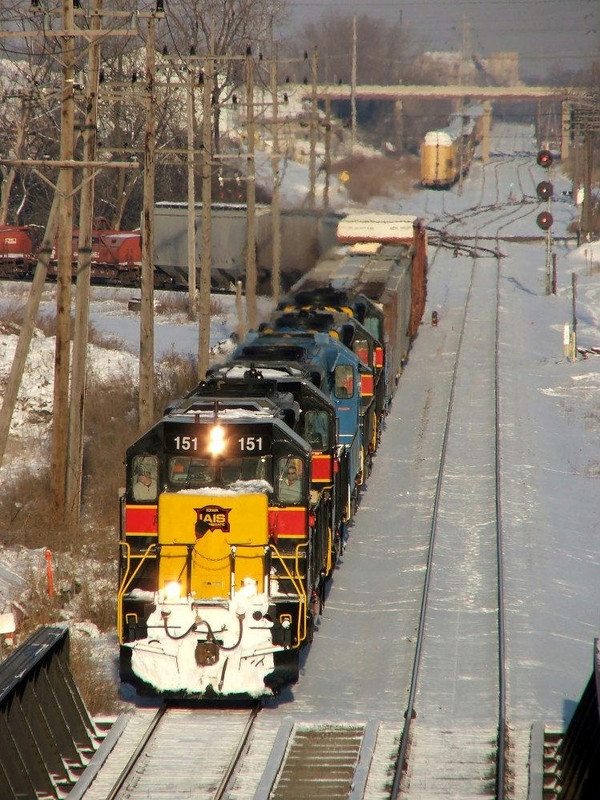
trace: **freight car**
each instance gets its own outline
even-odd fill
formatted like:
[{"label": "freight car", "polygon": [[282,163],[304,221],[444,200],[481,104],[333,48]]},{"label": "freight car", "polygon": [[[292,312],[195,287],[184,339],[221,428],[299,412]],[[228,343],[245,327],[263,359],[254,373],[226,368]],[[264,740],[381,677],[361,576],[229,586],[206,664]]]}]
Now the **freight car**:
[{"label": "freight car", "polygon": [[29,226],[0,225],[0,278],[19,279],[31,275],[32,266],[35,256],[35,248],[33,238],[33,229]]},{"label": "freight car", "polygon": [[210,370],[207,379],[174,405],[126,451],[125,489],[121,501],[118,613],[121,678],[141,691],[165,696],[205,698],[273,695],[298,678],[300,650],[312,640],[315,618],[324,602],[326,582],[344,545],[346,527],[356,510],[356,500],[378,442],[381,418],[389,408],[395,385],[423,312],[426,288],[426,241],[424,229],[415,218],[373,215],[345,218],[338,227],[339,246],[335,256],[322,261],[298,284],[268,322],[245,338],[227,362]]},{"label": "freight car", "polygon": [[[123,231],[111,230],[107,221],[103,219],[94,220],[94,229],[92,233],[91,276],[92,283],[131,286],[139,286],[141,263],[141,239],[139,231]],[[0,230],[0,278],[11,279],[32,279],[37,262],[37,249],[35,232],[33,226],[19,226],[1,225]],[[76,278],[77,268],[79,231],[75,229],[72,235],[72,276]],[[48,268],[48,276],[51,280],[57,276],[58,249],[54,246]],[[171,279],[167,274],[157,273],[156,288],[170,288],[173,284]]]},{"label": "freight car", "polygon": [[483,105],[476,105],[451,115],[448,126],[441,130],[427,132],[421,146],[421,184],[427,188],[449,188],[463,175],[467,173],[473,158],[476,146],[481,140],[483,124]]},{"label": "freight car", "polygon": [[[105,283],[129,286],[139,284],[142,259],[141,246],[141,236],[139,231],[120,231],[111,229],[107,220],[101,218],[94,221],[94,229],[92,233],[92,241],[91,266],[94,283]],[[74,228],[72,236],[72,250],[73,276],[75,278],[79,251],[79,231]],[[49,277],[57,277],[58,247],[54,246],[48,271]]]},{"label": "freight car", "polygon": [[[281,281],[285,291],[303,274],[314,265],[316,259],[335,243],[335,230],[341,214],[330,211],[299,209],[283,209],[280,217],[281,239]],[[213,203],[211,207],[211,239],[212,243],[211,282],[213,289],[226,291],[239,280],[244,280],[245,273],[247,238],[247,205],[242,203]],[[173,287],[185,289],[188,285],[189,262],[188,253],[188,203],[160,201],[155,204],[154,217],[155,264],[157,271],[170,277]],[[257,281],[259,292],[269,293],[271,289],[271,273],[273,261],[272,214],[270,206],[257,204],[255,211],[255,226]],[[196,235],[195,263],[198,269],[201,261],[203,206],[197,202],[194,212]]]}]

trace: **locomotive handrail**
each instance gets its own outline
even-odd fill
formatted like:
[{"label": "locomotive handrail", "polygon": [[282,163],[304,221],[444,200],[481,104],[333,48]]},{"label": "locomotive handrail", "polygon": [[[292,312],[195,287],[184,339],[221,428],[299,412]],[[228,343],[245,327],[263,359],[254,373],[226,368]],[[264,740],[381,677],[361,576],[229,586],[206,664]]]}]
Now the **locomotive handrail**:
[{"label": "locomotive handrail", "polygon": [[[306,544],[300,543],[297,547],[294,555],[296,576],[293,575],[285,562],[284,556],[280,553],[274,544],[270,545],[286,573],[288,578],[291,582],[298,596],[300,609],[303,611],[307,606],[307,596],[303,584],[297,582],[299,553],[300,548],[306,547]],[[297,629],[298,645],[307,638],[306,621],[306,615],[302,613],[298,615],[298,625]]]},{"label": "locomotive handrail", "polygon": [[[156,542],[149,545],[146,551],[141,555],[139,564],[129,577],[129,572],[131,560],[131,545],[127,542],[120,542],[120,546],[126,550],[126,569],[124,577],[118,592],[118,608],[121,608],[122,598],[144,562],[149,555],[151,550],[157,547]],[[119,641],[122,643],[123,625],[121,614],[117,614],[117,633]]]},{"label": "locomotive handrail", "polygon": [[[126,550],[127,567],[124,578],[118,592],[118,602],[120,607],[124,595],[142,566],[153,550],[159,550],[163,545],[152,543],[141,556],[138,564],[135,569],[129,574],[131,559],[131,545],[127,542],[120,542],[120,546]],[[299,561],[300,555],[299,550],[306,547],[306,543],[300,543],[296,548],[294,556],[295,562],[295,576],[289,569],[283,557],[274,544],[269,545],[276,555],[293,586],[295,591],[299,598],[299,606],[302,611],[307,607],[307,598],[305,589],[297,579],[299,572]],[[307,638],[306,622],[305,613],[299,614],[297,633],[299,644]],[[123,642],[123,620],[121,614],[117,615],[117,633],[119,641]],[[166,545],[185,547],[187,543],[170,543]],[[243,547],[264,547],[263,543],[258,545],[247,544]]]}]

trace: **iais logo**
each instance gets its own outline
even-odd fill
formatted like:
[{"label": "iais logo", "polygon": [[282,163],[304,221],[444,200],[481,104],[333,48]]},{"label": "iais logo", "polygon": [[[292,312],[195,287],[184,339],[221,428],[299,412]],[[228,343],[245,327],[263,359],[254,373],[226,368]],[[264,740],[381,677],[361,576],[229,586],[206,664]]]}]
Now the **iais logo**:
[{"label": "iais logo", "polygon": [[210,530],[221,529],[225,534],[230,532],[229,514],[232,508],[225,508],[215,505],[210,505],[199,508],[193,508],[197,516],[195,527],[195,534],[197,539],[201,538]]}]

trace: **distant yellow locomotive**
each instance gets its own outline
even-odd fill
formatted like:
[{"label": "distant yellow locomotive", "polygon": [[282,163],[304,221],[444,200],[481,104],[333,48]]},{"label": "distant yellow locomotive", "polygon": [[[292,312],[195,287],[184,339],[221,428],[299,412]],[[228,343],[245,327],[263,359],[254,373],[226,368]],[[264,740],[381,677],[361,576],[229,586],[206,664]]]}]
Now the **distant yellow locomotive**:
[{"label": "distant yellow locomotive", "polygon": [[421,183],[425,188],[449,188],[463,175],[468,172],[477,144],[481,141],[483,122],[483,105],[476,105],[451,115],[447,128],[427,132],[421,146]]}]

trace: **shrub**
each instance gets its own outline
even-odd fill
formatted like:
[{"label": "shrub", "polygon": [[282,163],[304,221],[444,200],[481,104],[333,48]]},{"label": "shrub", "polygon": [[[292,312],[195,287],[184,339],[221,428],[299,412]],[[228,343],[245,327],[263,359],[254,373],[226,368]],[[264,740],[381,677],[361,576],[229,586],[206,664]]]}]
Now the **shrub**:
[{"label": "shrub", "polygon": [[107,673],[106,668],[102,666],[102,659],[98,659],[96,652],[98,641],[93,638],[84,638],[80,636],[72,636],[70,640],[70,666],[75,682],[91,716],[116,714],[120,709],[117,683],[114,677]]}]

